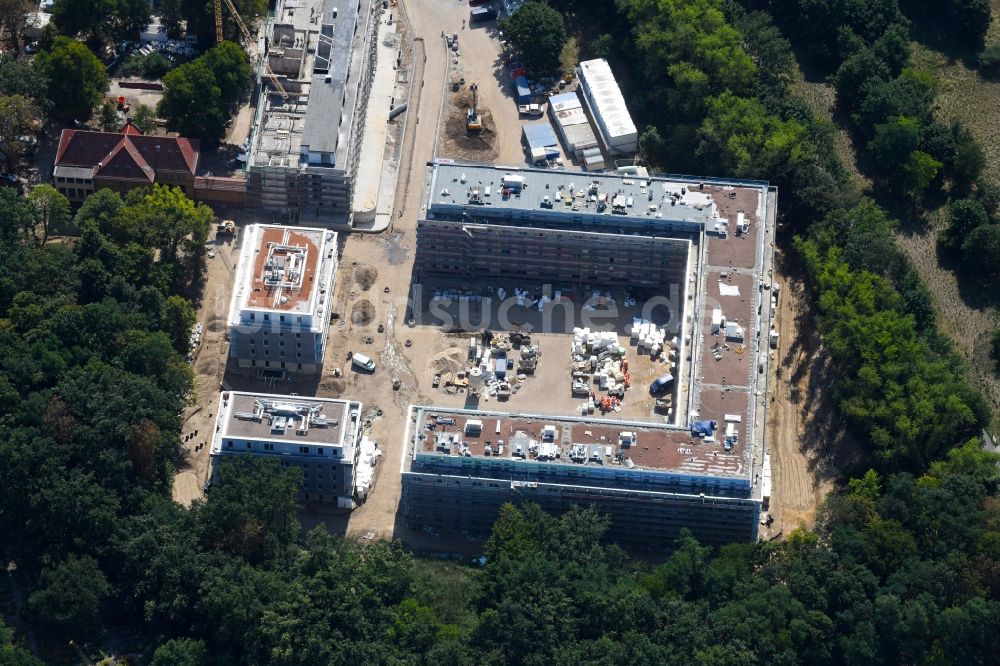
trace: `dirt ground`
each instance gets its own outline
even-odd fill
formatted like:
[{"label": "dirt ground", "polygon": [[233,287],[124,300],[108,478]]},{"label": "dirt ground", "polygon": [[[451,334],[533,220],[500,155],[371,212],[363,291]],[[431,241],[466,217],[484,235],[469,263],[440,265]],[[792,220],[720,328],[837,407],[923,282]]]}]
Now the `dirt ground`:
[{"label": "dirt ground", "polygon": [[[489,158],[469,157],[464,159],[485,159],[508,165],[522,165],[527,162],[521,141],[522,125],[536,122],[548,123],[547,118],[532,120],[520,117],[513,95],[512,81],[502,54],[495,21],[486,22],[470,27],[463,26],[462,19],[468,19],[468,4],[446,0],[408,0],[407,5],[416,35],[426,35],[428,52],[427,77],[439,79],[443,76],[449,81],[461,76],[466,82],[465,86],[458,94],[468,95],[468,86],[474,83],[478,85],[480,105],[489,112],[490,128],[496,136],[495,156]],[[448,125],[448,117],[442,117],[438,155],[442,157],[464,158],[451,151],[462,146],[449,144],[449,137],[461,137],[464,133],[464,114],[457,131]],[[432,67],[430,53],[440,48],[442,56],[446,48],[442,33],[459,35],[459,53],[449,52],[446,60],[440,60],[439,69]],[[452,94],[449,87],[445,95]]]},{"label": "dirt ground", "polygon": [[[771,453],[772,489],[769,512],[775,520],[770,527],[760,529],[764,538],[786,536],[798,526],[813,526],[818,507],[833,488],[837,471],[857,456],[856,446],[837,427],[834,409],[827,392],[829,384],[825,376],[828,372],[819,339],[811,323],[812,314],[808,307],[803,285],[779,273],[777,277],[782,287],[778,309],[779,344],[773,365],[772,400],[769,410],[767,444]],[[776,266],[781,267],[783,263],[779,257]]]},{"label": "dirt ground", "polygon": [[441,137],[441,154],[455,158],[473,161],[488,162],[495,160],[498,154],[498,138],[492,112],[480,104],[479,111],[483,128],[479,131],[470,131],[466,129],[467,111],[472,107],[471,94],[468,90],[461,90],[448,96],[449,100],[445,125]]},{"label": "dirt ground", "polygon": [[[495,398],[484,395],[477,399],[462,391],[449,390],[444,383],[437,389],[430,388],[435,405],[506,410],[575,416],[586,395],[572,395],[571,360],[572,328],[586,326],[594,330],[614,330],[618,335],[618,343],[625,348],[633,388],[627,392],[620,411],[607,413],[606,418],[660,420],[661,415],[654,413],[654,401],[645,390],[652,381],[670,370],[669,366],[638,352],[630,343],[628,329],[634,317],[642,315],[642,305],[624,307],[625,291],[613,292],[615,310],[584,310],[579,307],[592,293],[566,287],[560,289],[561,303],[549,302],[541,312],[535,307],[517,305],[510,300],[503,302],[483,284],[457,284],[445,282],[423,282],[411,292],[414,303],[410,316],[414,322],[407,334],[414,342],[406,351],[413,362],[411,366],[424,383],[432,381],[435,374],[441,374],[443,380],[465,368],[470,336],[480,336],[484,327],[495,332],[517,331],[531,334],[531,345],[538,345],[541,355],[537,370],[517,386],[511,398],[498,404]],[[483,302],[431,300],[436,290],[457,287],[485,294]],[[520,280],[517,286],[534,295],[553,294],[551,285],[533,285]],[[659,325],[671,317],[665,306],[651,313]],[[598,385],[591,385],[596,395],[602,395]],[[513,285],[506,285],[507,295],[513,291]],[[457,326],[462,329],[461,333],[453,332]]]},{"label": "dirt ground", "polygon": [[[211,434],[215,417],[215,405],[224,377],[228,352],[227,321],[235,267],[239,254],[240,236],[221,235],[210,239],[203,297],[198,305],[197,320],[203,327],[201,342],[195,353],[193,368],[196,386],[190,399],[190,407],[185,411],[182,440],[185,456],[176,473],[173,486],[173,500],[186,505],[203,496],[202,488],[208,479],[210,468],[209,454]],[[217,216],[234,218],[241,227],[249,223],[272,221],[267,217],[248,213],[217,210]]]}]

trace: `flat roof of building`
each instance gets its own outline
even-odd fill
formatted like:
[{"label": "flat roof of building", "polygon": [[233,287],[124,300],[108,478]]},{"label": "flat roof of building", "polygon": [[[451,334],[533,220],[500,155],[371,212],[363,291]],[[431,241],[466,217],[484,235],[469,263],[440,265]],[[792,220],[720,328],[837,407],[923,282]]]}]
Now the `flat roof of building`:
[{"label": "flat roof of building", "polygon": [[554,111],[555,119],[560,126],[567,127],[583,124],[589,125],[589,121],[581,107],[574,108],[565,108]]},{"label": "flat roof of building", "polygon": [[[734,423],[740,439],[730,452],[723,447],[724,423],[715,436],[715,442],[694,437],[689,429],[653,423],[625,422],[598,417],[589,418],[542,415],[514,415],[501,412],[479,412],[416,406],[417,453],[428,455],[461,456],[514,460],[523,459],[554,464],[619,465],[627,469],[656,470],[703,476],[746,476],[750,462],[745,445],[745,423]],[[466,428],[469,421],[482,423],[480,430]],[[550,440],[543,432],[554,427],[554,435]],[[502,440],[503,452],[498,449]]]},{"label": "flat roof of building", "polygon": [[[674,428],[654,422],[622,424],[617,421],[563,416],[489,414],[488,418],[455,411],[456,426],[445,426],[444,433],[460,428],[464,419],[490,418],[484,429],[489,435],[471,441],[467,454],[485,455],[485,440],[505,439],[518,428],[532,434],[548,423],[566,423],[572,434],[571,443],[595,445],[608,441],[617,455],[609,434],[631,430],[643,431],[639,446],[628,451],[635,466],[706,475],[752,475],[765,417],[764,396],[770,359],[768,345],[772,251],[768,224],[770,194],[766,183],[754,181],[727,181],[675,176],[667,177],[585,173],[442,163],[433,165],[427,219],[486,221],[476,210],[488,207],[539,212],[514,218],[523,225],[573,230],[577,213],[558,199],[572,191],[571,202],[578,202],[576,193],[596,182],[598,191],[613,196],[621,191],[646,203],[651,193],[665,221],[702,222],[688,233],[687,227],[640,232],[668,238],[690,238],[696,244],[689,272],[683,329],[684,353],[678,379],[687,387],[683,425],[699,419],[718,421],[715,443],[693,438],[687,428]],[[523,179],[522,196],[504,199],[496,192],[502,178],[509,174]],[[737,445],[728,453],[722,448],[728,416],[739,436]],[[629,215],[608,215],[611,230],[616,218],[648,219],[636,200]],[[485,187],[492,187],[491,202],[476,205],[468,201],[474,193],[481,198]],[[420,450],[431,454],[435,450],[434,437],[421,439]],[[555,197],[555,207],[542,209],[537,202],[544,196]],[[418,434],[434,435],[443,429],[428,430],[420,422]],[[448,411],[427,407],[422,409],[428,414]],[[496,419],[501,420],[501,435],[495,433]],[[713,325],[716,310],[722,323]],[[630,390],[647,390],[644,385]]]},{"label": "flat roof of building", "polygon": [[[359,19],[359,3],[334,0],[278,0],[268,42],[268,56],[296,71],[284,71],[276,63],[273,67],[290,97],[284,101],[266,81],[262,89],[261,110],[255,130],[250,166],[297,166],[304,158],[303,147],[314,153],[337,153],[345,128],[341,120],[345,110],[353,108],[354,95],[347,92],[349,75],[356,58],[353,47],[356,39],[363,39],[365,31],[355,29]],[[332,26],[332,34],[323,34],[323,25]],[[369,6],[368,0],[363,0],[364,9]]]},{"label": "flat roof of building", "polygon": [[[759,181],[714,181],[685,177],[644,176],[615,173],[598,173],[457,163],[439,159],[432,164],[428,195],[427,219],[463,208],[476,217],[476,209],[535,211],[540,215],[566,214],[567,219],[579,214],[607,216],[609,226],[617,219],[640,221],[688,222],[710,230],[715,224],[724,221],[735,224],[735,216],[728,220],[721,216],[721,203],[738,201],[748,207],[743,212],[756,214],[762,207],[767,184]],[[520,181],[520,189],[512,189],[509,196],[503,196],[504,182]],[[545,197],[555,204],[551,208],[542,204]],[[616,197],[620,197],[622,208],[614,207]],[[490,197],[485,196],[486,187],[490,188]]]},{"label": "flat roof of building", "polygon": [[218,453],[222,446],[222,439],[227,438],[241,441],[298,443],[323,446],[353,446],[353,441],[346,441],[345,435],[353,429],[352,412],[356,411],[355,420],[360,419],[361,403],[345,400],[326,398],[306,397],[232,391],[224,391],[220,397],[220,408],[211,453]]},{"label": "flat roof of building", "polygon": [[318,310],[321,293],[329,288],[336,249],[336,233],[316,228],[267,225],[249,225],[243,232],[242,249],[236,274],[232,318],[237,319],[243,310],[269,311],[297,314],[313,314]]},{"label": "flat roof of building", "polygon": [[547,124],[532,124],[523,126],[523,133],[524,139],[529,149],[549,147],[558,145],[558,141],[550,126]]},{"label": "flat roof of building", "polygon": [[551,109],[557,112],[574,109],[582,109],[582,104],[576,92],[569,92],[555,95],[549,98],[548,103]]}]

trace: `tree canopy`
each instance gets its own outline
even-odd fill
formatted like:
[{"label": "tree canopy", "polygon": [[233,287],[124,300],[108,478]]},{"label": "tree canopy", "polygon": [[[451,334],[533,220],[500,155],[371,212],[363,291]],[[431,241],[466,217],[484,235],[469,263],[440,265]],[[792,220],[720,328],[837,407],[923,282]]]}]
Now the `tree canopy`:
[{"label": "tree canopy", "polygon": [[231,107],[249,87],[251,69],[241,48],[233,42],[224,42],[200,57],[169,72],[164,78],[164,94],[158,106],[158,113],[167,120],[168,128],[184,136],[212,141],[220,140],[225,132],[225,123],[231,114]]},{"label": "tree canopy", "polygon": [[31,101],[19,95],[6,96],[0,94],[0,143],[3,147],[7,171],[14,172],[18,164],[28,150],[21,138],[22,136],[31,134],[38,113]]},{"label": "tree canopy", "polygon": [[62,34],[71,37],[82,35],[87,38],[102,39],[135,39],[150,22],[151,14],[151,4],[145,0],[55,0],[52,9],[53,20]]},{"label": "tree canopy", "polygon": [[515,46],[523,59],[523,65],[536,76],[557,72],[560,65],[560,55],[568,38],[562,15],[551,7],[535,0],[529,0],[508,17],[501,19],[499,26],[511,44]]},{"label": "tree canopy", "polygon": [[58,119],[65,122],[76,120],[86,122],[101,102],[108,87],[108,77],[104,66],[96,56],[82,43],[66,37],[58,37],[50,51],[40,52],[36,57],[45,76],[51,113]]}]

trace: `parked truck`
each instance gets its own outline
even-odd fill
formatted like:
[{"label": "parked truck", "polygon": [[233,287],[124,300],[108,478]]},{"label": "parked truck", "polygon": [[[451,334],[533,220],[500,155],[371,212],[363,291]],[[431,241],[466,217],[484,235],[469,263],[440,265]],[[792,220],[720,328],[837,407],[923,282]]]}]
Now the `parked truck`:
[{"label": "parked truck", "polygon": [[470,24],[480,22],[487,21],[496,18],[496,10],[490,5],[481,5],[471,9],[470,14]]}]

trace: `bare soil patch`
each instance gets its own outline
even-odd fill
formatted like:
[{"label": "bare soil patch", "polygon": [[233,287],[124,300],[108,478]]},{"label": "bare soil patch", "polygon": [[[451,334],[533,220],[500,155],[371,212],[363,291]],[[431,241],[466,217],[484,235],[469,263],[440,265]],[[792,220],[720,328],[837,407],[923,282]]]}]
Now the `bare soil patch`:
[{"label": "bare soil patch", "polygon": [[351,320],[354,324],[365,326],[371,323],[376,314],[375,309],[370,301],[363,299],[353,305],[352,309]]},{"label": "bare soil patch", "polygon": [[807,295],[801,282],[782,275],[778,317],[779,343],[775,358],[771,402],[768,408],[768,445],[770,451],[773,483],[769,511],[774,520],[770,528],[761,530],[765,537],[785,536],[801,525],[812,528],[817,510],[833,487],[840,470],[855,463],[861,456],[856,443],[844,432],[829,390],[835,370],[822,347],[822,342],[812,323]]},{"label": "bare soil patch", "polygon": [[472,107],[472,96],[470,90],[464,89],[450,95],[445,124],[441,137],[441,154],[456,158],[479,161],[494,161],[499,153],[496,126],[491,111],[480,104],[479,110],[482,120],[482,128],[479,132],[466,130],[467,111]]},{"label": "bare soil patch", "polygon": [[363,291],[368,291],[378,278],[378,270],[373,266],[367,264],[358,266],[355,271],[355,281]]}]

